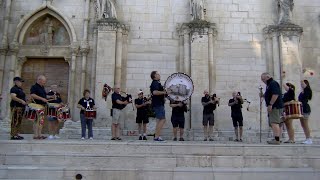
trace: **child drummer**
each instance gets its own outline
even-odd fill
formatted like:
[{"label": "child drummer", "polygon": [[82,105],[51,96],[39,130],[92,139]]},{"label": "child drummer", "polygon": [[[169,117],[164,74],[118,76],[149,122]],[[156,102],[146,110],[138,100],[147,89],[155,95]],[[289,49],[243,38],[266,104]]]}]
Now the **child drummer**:
[{"label": "child drummer", "polygon": [[[57,139],[61,138],[56,134],[58,134],[59,122],[57,118],[58,117],[49,117],[48,115],[48,124],[49,134],[48,140]],[[47,93],[47,97],[51,99],[47,100],[51,103],[61,104],[62,102],[62,100],[59,93],[57,91],[57,85],[51,85],[51,90]]]},{"label": "child drummer", "polygon": [[81,125],[81,139],[84,140],[86,135],[86,126],[88,129],[88,139],[92,140],[93,138],[93,134],[92,127],[93,119],[87,119],[85,116],[85,110],[92,109],[96,109],[94,99],[93,100],[90,96],[90,91],[86,89],[85,91],[84,89],[83,95],[84,97],[80,99],[78,103],[77,108],[81,109],[80,113]]}]

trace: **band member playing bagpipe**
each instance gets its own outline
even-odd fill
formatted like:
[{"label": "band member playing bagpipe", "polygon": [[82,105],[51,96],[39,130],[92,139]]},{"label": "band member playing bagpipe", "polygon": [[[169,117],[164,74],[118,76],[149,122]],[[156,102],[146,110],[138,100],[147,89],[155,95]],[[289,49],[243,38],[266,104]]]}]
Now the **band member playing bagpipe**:
[{"label": "band member playing bagpipe", "polygon": [[264,73],[262,74],[261,75],[261,81],[263,81],[266,85],[266,90],[264,94],[264,97],[267,108],[268,113],[269,123],[273,131],[274,137],[274,139],[270,141],[267,141],[268,144],[280,145],[280,123],[282,123],[281,116],[283,109],[283,102],[281,96],[281,89],[279,83],[275,81],[269,73]]},{"label": "band member playing bagpipe", "polygon": [[188,111],[187,106],[188,105],[184,102],[180,102],[171,100],[170,103],[170,107],[172,107],[172,113],[171,120],[173,128],[173,134],[174,136],[173,141],[177,141],[177,132],[179,128],[180,136],[179,141],[184,141],[183,135],[184,133],[185,118],[184,113]]},{"label": "band member playing bagpipe", "polygon": [[308,80],[302,80],[301,82],[302,92],[300,93],[298,98],[301,103],[302,103],[303,111],[303,118],[299,120],[304,131],[306,138],[306,140],[302,143],[305,144],[312,144],[312,138],[311,140],[310,130],[309,126],[308,121],[311,111],[310,104],[309,106],[308,101],[312,99],[312,91]]},{"label": "band member playing bagpipe", "polygon": [[139,138],[139,140],[147,140],[146,135],[147,124],[149,123],[148,116],[148,107],[151,103],[151,99],[146,99],[148,98],[143,96],[143,91],[139,90],[141,91],[138,91],[138,97],[134,102],[137,109],[136,123],[138,124]]},{"label": "band member playing bagpipe", "polygon": [[114,88],[114,92],[112,95],[112,136],[111,140],[121,140],[120,135],[120,121],[123,122],[122,119],[123,121],[124,112],[122,111],[126,106],[127,104],[131,103],[131,95],[125,94],[127,95],[126,97],[122,97],[120,94],[120,88],[117,84]]},{"label": "band member playing bagpipe", "polygon": [[80,99],[77,105],[77,108],[81,109],[80,113],[81,127],[81,139],[84,140],[86,135],[86,128],[88,128],[88,139],[92,140],[93,138],[93,131],[92,129],[93,119],[89,118],[86,118],[85,113],[86,110],[96,109],[94,99],[90,97],[90,92],[87,88],[83,93],[83,98]]},{"label": "band member playing bagpipe", "polygon": [[[282,98],[284,104],[285,103],[295,100],[295,86],[293,84],[289,83],[284,83],[283,86],[286,92],[284,94]],[[292,119],[287,119],[289,120],[285,120],[284,122],[286,126],[289,139],[290,140],[283,142],[286,143],[295,143],[294,136],[294,129],[292,123]]]},{"label": "band member playing bagpipe", "polygon": [[244,102],[240,92],[235,92],[235,90],[232,94],[233,99],[230,99],[228,104],[231,108],[231,115],[233,123],[235,133],[236,137],[235,141],[238,142],[242,142],[243,127],[243,123],[242,106],[243,102]]},{"label": "band member playing bagpipe", "polygon": [[150,90],[152,97],[152,105],[157,121],[154,141],[165,141],[160,137],[161,131],[166,121],[165,116],[165,110],[164,106],[165,102],[165,96],[167,93],[163,87],[160,82],[160,74],[156,71],[152,71],[150,75],[152,82],[150,86]]},{"label": "band member playing bagpipe", "polygon": [[[47,98],[47,94],[44,87],[46,83],[46,78],[44,75],[40,75],[37,77],[37,81],[36,84],[31,87],[30,91],[31,97],[35,103],[42,106],[46,106],[48,101]],[[46,139],[46,137],[44,136],[42,136],[42,129],[44,124],[45,118],[44,114],[37,114],[37,117],[33,124],[34,136],[33,138],[36,139]]]},{"label": "band member playing bagpipe", "polygon": [[20,140],[25,139],[21,136],[19,136],[19,133],[23,116],[24,110],[25,112],[26,100],[26,96],[22,88],[22,82],[24,82],[20,77],[16,77],[12,80],[14,81],[14,85],[10,90],[11,100],[10,104],[11,110],[11,131],[10,136],[11,134],[11,140]]},{"label": "band member playing bagpipe", "polygon": [[[48,124],[49,134],[50,134],[48,138],[50,140],[54,139],[58,139],[61,138],[57,135],[58,133],[59,122],[57,116],[53,117],[48,116]],[[61,96],[60,95],[57,91],[57,85],[51,85],[51,89],[47,94],[47,96],[53,99],[49,102],[52,103],[56,104],[60,106],[60,105],[62,102]],[[56,109],[54,109],[55,113],[56,116],[57,114],[57,113]]]},{"label": "band member playing bagpipe", "polygon": [[[214,122],[214,115],[213,111],[216,109],[217,103],[219,106],[219,98],[217,98],[215,94],[211,96],[210,96],[208,91],[206,90],[205,89],[204,94],[206,96],[202,97],[201,101],[204,108],[203,111],[203,121],[202,123],[204,127],[204,141],[207,141],[209,138],[209,141],[213,141],[213,139],[211,136],[213,132]],[[209,127],[208,129],[208,125],[209,123]]]}]

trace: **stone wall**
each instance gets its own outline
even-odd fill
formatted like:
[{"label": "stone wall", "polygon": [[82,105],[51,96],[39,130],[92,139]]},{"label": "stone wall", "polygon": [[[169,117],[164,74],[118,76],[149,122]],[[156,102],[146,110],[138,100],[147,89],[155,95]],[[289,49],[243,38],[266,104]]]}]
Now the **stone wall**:
[{"label": "stone wall", "polygon": [[[264,1],[258,0],[205,0],[206,13],[205,18],[208,22],[216,23],[218,33],[214,45],[214,60],[216,67],[216,89],[212,93],[216,93],[221,99],[221,104],[216,111],[216,123],[219,130],[231,130],[230,109],[227,104],[233,90],[241,91],[244,98],[248,99],[251,103],[249,111],[244,108],[245,128],[257,130],[259,126],[259,108],[258,87],[263,84],[260,80],[260,74],[267,70],[267,56],[265,40],[263,36],[263,27],[277,23],[276,2],[271,0]],[[119,21],[131,27],[128,36],[128,47],[126,76],[121,79],[126,82],[126,91],[136,97],[137,89],[143,89],[145,94],[149,94],[150,72],[154,70],[160,71],[162,84],[169,75],[177,71],[177,66],[179,59],[179,39],[177,28],[183,23],[189,22],[191,18],[189,10],[189,1],[185,0],[116,0],[115,5]],[[306,71],[305,76],[310,80],[314,95],[312,102],[313,113],[310,118],[312,126],[315,130],[320,128],[315,122],[320,115],[316,110],[319,105],[319,95],[320,87],[319,83],[320,55],[320,2],[316,0],[307,0],[303,1],[295,1],[293,20],[294,23],[303,27],[304,31],[300,44],[300,54],[303,61],[303,67]],[[60,11],[66,18],[70,20],[75,29],[79,43],[82,42],[85,4],[85,0],[71,0],[65,1],[53,0],[52,5]],[[32,12],[42,4],[44,0],[13,0],[10,22],[9,42],[11,42],[17,25],[22,17]],[[90,4],[88,39],[90,50],[88,55],[87,64],[86,88],[90,88],[92,84],[92,62],[96,58],[94,32],[96,26],[93,0]],[[127,109],[128,129],[135,129],[135,112],[128,105]],[[81,56],[77,53],[76,66],[76,77],[81,77]],[[77,101],[81,97],[80,86],[80,78],[76,78],[75,95]],[[3,22],[4,6],[2,4],[0,16],[0,26]],[[266,116],[264,108],[263,119],[263,128],[267,130]],[[99,92],[95,96],[96,101],[103,101]],[[171,115],[170,110],[167,106],[167,120]],[[198,87],[195,87],[197,92],[204,91]],[[200,83],[202,79],[193,79]],[[103,110],[110,107],[99,107]],[[0,29],[1,36],[4,29]],[[169,121],[166,126],[171,127]],[[77,113],[74,119],[78,120]]]}]

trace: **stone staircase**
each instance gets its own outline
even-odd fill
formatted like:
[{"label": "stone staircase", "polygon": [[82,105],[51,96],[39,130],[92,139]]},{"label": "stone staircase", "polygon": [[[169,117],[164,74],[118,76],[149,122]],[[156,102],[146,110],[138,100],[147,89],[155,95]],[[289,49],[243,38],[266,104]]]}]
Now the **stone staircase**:
[{"label": "stone staircase", "polygon": [[76,174],[81,174],[85,180],[158,180],[178,180],[182,179],[191,180],[199,179],[218,180],[226,179],[231,180],[284,179],[302,180],[300,179],[316,180],[320,180],[320,145],[314,145],[308,146],[300,144],[275,146],[263,144],[248,144],[228,142],[210,142],[194,141],[176,142],[168,141],[163,143],[148,141],[140,141],[132,140],[112,142],[114,141],[90,140],[59,140],[51,141],[47,140],[39,141],[30,140],[18,141],[0,140],[0,179],[49,179],[74,180]]}]

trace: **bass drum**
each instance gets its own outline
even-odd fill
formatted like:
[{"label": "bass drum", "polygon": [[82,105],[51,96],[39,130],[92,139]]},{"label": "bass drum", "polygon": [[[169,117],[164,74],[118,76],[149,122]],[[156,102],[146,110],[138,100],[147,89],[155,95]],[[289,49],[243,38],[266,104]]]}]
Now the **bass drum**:
[{"label": "bass drum", "polygon": [[191,96],[194,90],[194,87],[192,79],[186,74],[184,73],[174,73],[168,77],[164,85],[165,89],[170,90],[168,94],[168,98],[171,100],[176,101],[184,101],[188,100]]}]

